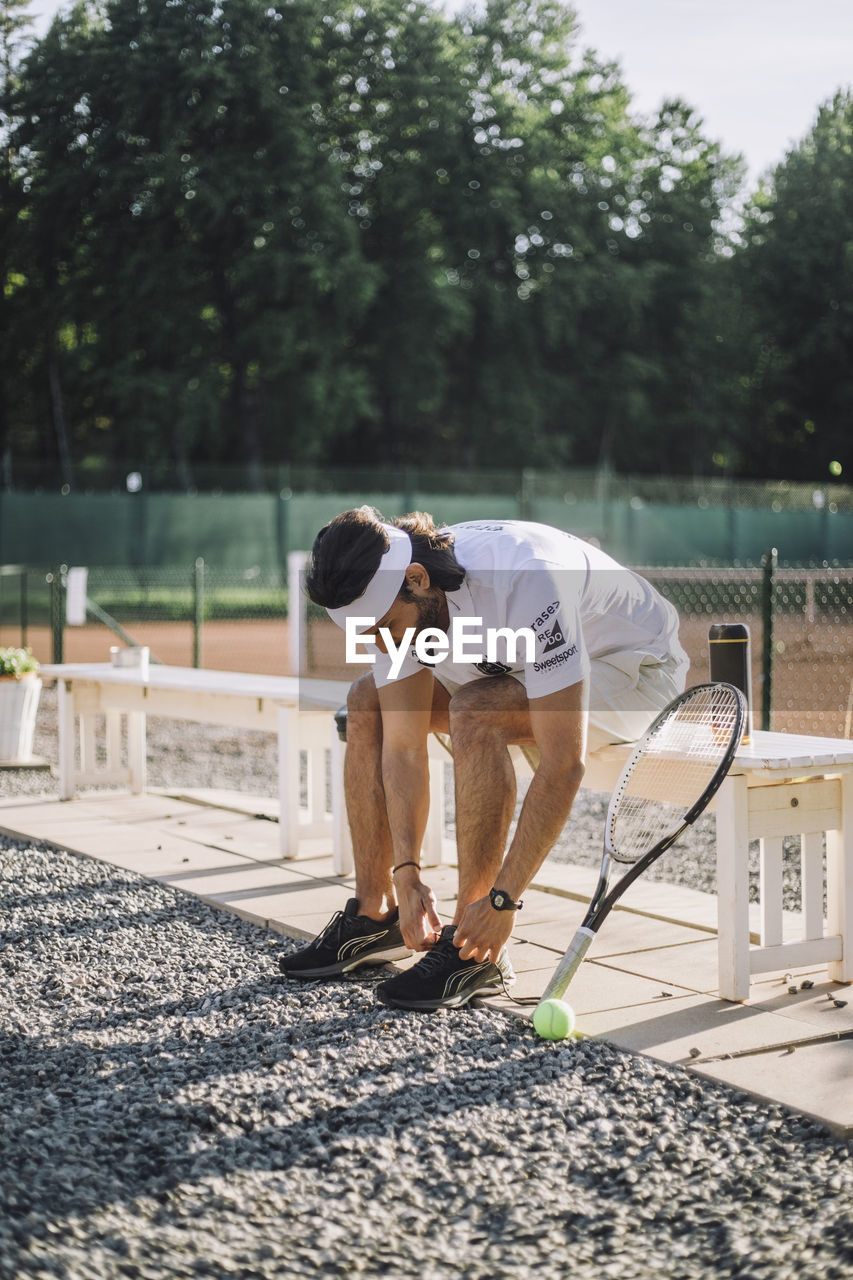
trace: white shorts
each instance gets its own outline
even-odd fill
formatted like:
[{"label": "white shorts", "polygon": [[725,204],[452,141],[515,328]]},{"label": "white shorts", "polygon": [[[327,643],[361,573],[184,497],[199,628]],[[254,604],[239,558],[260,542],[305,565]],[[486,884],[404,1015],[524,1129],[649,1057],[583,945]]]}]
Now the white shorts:
[{"label": "white shorts", "polygon": [[[680,649],[662,660],[633,653],[619,653],[591,662],[589,678],[589,701],[587,743],[587,755],[609,744],[636,741],[665,706],[684,690],[689,664],[686,654]],[[538,747],[524,745],[521,749],[533,769],[538,766],[540,755]],[[433,674],[451,695],[463,686],[441,678],[438,668]],[[448,735],[438,734],[439,739],[450,750]],[[515,679],[524,684],[523,676],[513,675]]]}]

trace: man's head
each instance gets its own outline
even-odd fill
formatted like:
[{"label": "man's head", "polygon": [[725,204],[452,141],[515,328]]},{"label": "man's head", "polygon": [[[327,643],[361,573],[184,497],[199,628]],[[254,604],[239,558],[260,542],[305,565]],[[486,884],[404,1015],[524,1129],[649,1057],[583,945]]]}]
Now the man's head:
[{"label": "man's head", "polygon": [[306,578],[306,589],[311,600],[325,607],[339,626],[344,627],[347,614],[373,617],[382,624],[397,605],[416,605],[418,629],[437,624],[444,602],[443,592],[459,589],[465,573],[456,560],[451,532],[436,528],[432,516],[418,511],[387,523],[373,507],[365,506],[341,514],[317,533]]}]

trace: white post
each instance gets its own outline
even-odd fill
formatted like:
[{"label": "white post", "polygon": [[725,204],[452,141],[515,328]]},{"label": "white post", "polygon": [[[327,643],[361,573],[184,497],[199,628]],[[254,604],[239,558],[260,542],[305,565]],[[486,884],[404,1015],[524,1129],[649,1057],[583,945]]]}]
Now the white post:
[{"label": "white post", "polygon": [[443,859],[445,791],[444,784],[444,762],[445,752],[441,748],[441,757],[430,755],[428,762],[430,783],[429,788],[430,794],[428,819],[422,847],[423,865],[428,866],[436,866],[441,864]]},{"label": "white post", "polygon": [[746,778],[742,775],[730,775],[723,783],[718,794],[716,809],[718,948],[719,994],[724,999],[742,1001],[748,998],[750,982],[750,956],[748,884],[748,804]]},{"label": "white post", "polygon": [[783,941],[783,917],[782,913],[783,895],[783,842],[781,837],[770,837],[759,840],[760,856],[760,894],[761,946],[772,946],[781,945]]},{"label": "white post", "polygon": [[135,794],[141,794],[145,792],[147,767],[146,756],[146,714],[141,712],[128,712],[127,717],[127,744],[129,779],[131,792]]},{"label": "white post", "polygon": [[307,602],[302,589],[302,576],[308,556],[306,551],[296,551],[288,553],[287,560],[289,643],[290,665],[293,676],[304,674],[302,668],[306,653],[307,631]]},{"label": "white post", "polygon": [[330,746],[331,754],[331,775],[334,871],[336,875],[343,876],[351,874],[353,867],[353,853],[351,836],[346,809],[343,774],[346,745],[339,737],[336,727],[332,719]]},{"label": "white post", "polygon": [[824,911],[823,838],[820,832],[812,832],[802,836],[800,857],[801,865],[802,906],[803,918],[803,940],[818,939],[824,937]]},{"label": "white post", "polygon": [[281,857],[287,860],[298,856],[299,824],[299,780],[300,770],[299,747],[299,712],[295,707],[280,706],[278,714],[279,796],[280,808],[279,827]]},{"label": "white post", "polygon": [[75,722],[73,699],[73,684],[61,678],[58,682],[58,739],[59,761],[59,791],[61,800],[70,800],[75,794]]},{"label": "white post", "polygon": [[842,812],[840,829],[827,832],[827,879],[828,935],[840,935],[842,942],[842,958],[829,964],[829,977],[835,981],[853,982],[853,774],[847,772],[841,777],[842,795]]}]

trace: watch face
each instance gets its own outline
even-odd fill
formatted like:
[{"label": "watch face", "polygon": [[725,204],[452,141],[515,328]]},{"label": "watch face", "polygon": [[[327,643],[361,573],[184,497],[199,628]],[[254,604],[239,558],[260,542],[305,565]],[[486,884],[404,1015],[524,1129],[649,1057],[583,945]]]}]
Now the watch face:
[{"label": "watch face", "polygon": [[506,899],[505,895],[498,891],[494,896],[494,906],[501,910],[505,905]]}]

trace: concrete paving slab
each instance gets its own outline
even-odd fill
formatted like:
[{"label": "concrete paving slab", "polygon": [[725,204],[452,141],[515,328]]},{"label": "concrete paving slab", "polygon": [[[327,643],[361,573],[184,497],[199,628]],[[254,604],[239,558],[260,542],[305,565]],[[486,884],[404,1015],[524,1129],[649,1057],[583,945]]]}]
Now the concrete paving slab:
[{"label": "concrete paving slab", "polygon": [[330,882],[320,883],[307,879],[283,883],[270,880],[265,888],[241,890],[228,887],[206,892],[203,896],[209,901],[218,902],[224,905],[241,904],[248,909],[259,910],[262,899],[264,919],[292,922],[301,926],[305,917],[320,918],[321,923],[316,932],[327,923],[336,910],[343,910],[350,895],[348,889]]},{"label": "concrete paving slab", "polygon": [[[662,950],[691,943],[705,943],[709,940],[706,934],[689,926],[680,925],[614,910],[592,943],[588,957],[594,959],[616,956],[629,957],[647,951],[656,955]],[[527,920],[520,919],[516,927],[516,937],[522,937],[559,955],[563,953],[570,942],[585,913],[585,905],[563,900],[564,910],[554,921],[546,917],[540,922],[528,924]],[[714,973],[714,989],[716,989],[716,967]]]},{"label": "concrete paving slab", "polygon": [[[668,1006],[674,999],[691,997],[696,994],[685,988],[672,985],[665,986],[645,978],[605,965],[587,960],[577,972],[564,998],[573,1008],[583,1031],[586,1026],[585,1019],[595,1014],[609,1013],[618,1015],[617,1024],[621,1025],[630,1012],[640,1006]],[[525,956],[522,948],[516,944],[511,951],[511,958],[519,978],[519,986],[525,995],[540,995],[554,972],[553,958],[547,959],[544,965],[535,966],[537,951],[545,958],[550,954],[537,947],[529,958]],[[523,1016],[532,1016],[532,1010],[519,1010]],[[519,995],[514,987],[513,994]]]},{"label": "concrete paving slab", "polygon": [[716,994],[718,982],[717,942],[715,938],[702,939],[678,945],[634,952],[620,957],[620,963],[633,973],[664,984],[671,984],[675,982],[698,993]]},{"label": "concrete paving slab", "polygon": [[760,1100],[771,1099],[824,1125],[839,1137],[853,1138],[853,1038],[819,1044],[774,1050],[770,1052],[697,1065],[691,1069],[705,1078],[726,1084]]},{"label": "concrete paving slab", "polygon": [[804,1023],[796,1024],[776,1014],[700,995],[679,996],[676,992],[671,999],[659,999],[651,1003],[632,1005],[629,1010],[593,1012],[578,1017],[579,1030],[588,1035],[599,1036],[628,1051],[641,1053],[672,1064],[689,1064],[695,1059],[762,1049],[770,1045],[785,1045],[811,1039],[814,1033]]},{"label": "concrete paving slab", "polygon": [[231,811],[253,817],[261,816],[273,821],[278,821],[280,814],[280,801],[276,798],[226,789],[208,788],[187,788],[178,790],[165,788],[151,789],[150,794],[159,794],[182,800],[188,803],[217,809],[223,812]]},{"label": "concrete paving slab", "polygon": [[[796,994],[789,994],[785,986],[780,994],[772,996],[755,995],[750,1000],[750,1008],[759,1008],[806,1025],[819,1034],[826,1033],[853,1034],[853,989],[847,984],[831,982],[823,970],[823,981],[815,981],[814,988],[804,991],[799,989],[799,979],[791,984],[798,987]],[[851,1079],[851,1091],[853,1091],[853,1079]]]},{"label": "concrete paving slab", "polygon": [[244,858],[257,862],[282,863],[278,827],[262,820],[237,829],[196,828],[190,820],[185,820],[182,826],[167,828],[188,842],[209,847],[234,851]]},{"label": "concrete paving slab", "polygon": [[[627,890],[619,908],[677,923],[687,924],[716,934],[716,898],[712,895],[670,884],[641,878]],[[533,883],[545,891],[565,894],[588,902],[596,886],[599,872],[597,867],[575,867],[570,864],[556,863],[548,859],[543,865]],[[611,883],[617,883],[620,874],[618,867],[611,878]]]},{"label": "concrete paving slab", "polygon": [[266,864],[255,864],[235,855],[225,855],[230,861],[207,868],[193,868],[187,865],[155,876],[159,881],[199,896],[210,897],[217,894],[234,895],[276,892],[285,896],[289,889],[316,885],[316,880],[303,878],[280,866],[272,867]]}]

